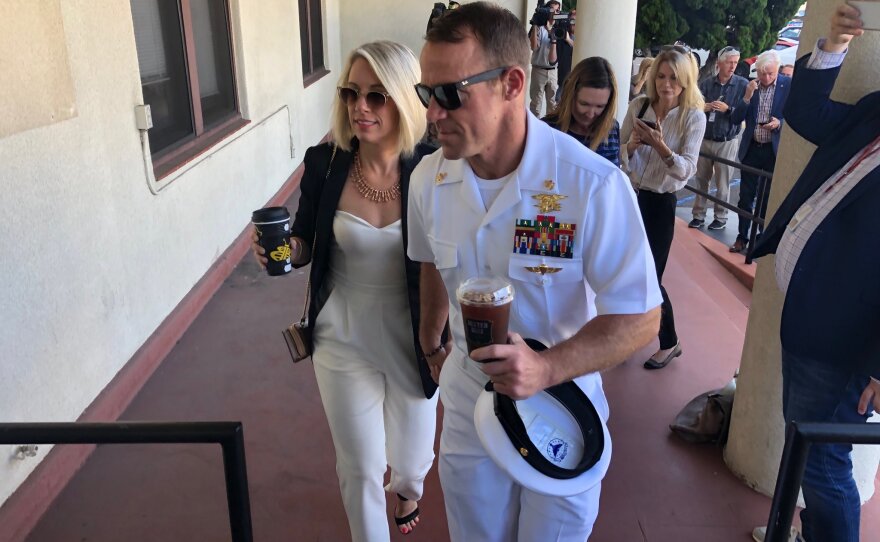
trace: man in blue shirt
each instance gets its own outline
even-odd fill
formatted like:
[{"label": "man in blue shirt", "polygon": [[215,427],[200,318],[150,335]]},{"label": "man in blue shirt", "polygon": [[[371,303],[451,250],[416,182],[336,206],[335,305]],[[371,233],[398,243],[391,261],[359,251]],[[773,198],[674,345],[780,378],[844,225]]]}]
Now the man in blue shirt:
[{"label": "man in blue shirt", "polygon": [[[706,130],[700,151],[729,160],[735,160],[737,153],[741,123],[731,123],[731,116],[736,106],[741,103],[748,80],[734,73],[740,57],[740,52],[730,45],[719,51],[716,66],[717,75],[703,79],[698,85],[706,102],[705,109],[707,116]],[[695,179],[700,190],[708,191],[713,177],[717,188],[716,196],[726,202],[729,195],[729,183],[734,168],[704,157],[699,157]],[[698,195],[694,202],[692,213],[693,219],[688,225],[692,228],[699,228],[704,225],[707,211],[707,199]],[[724,229],[727,221],[727,209],[716,203],[714,207],[714,219],[707,228],[714,230]]]}]

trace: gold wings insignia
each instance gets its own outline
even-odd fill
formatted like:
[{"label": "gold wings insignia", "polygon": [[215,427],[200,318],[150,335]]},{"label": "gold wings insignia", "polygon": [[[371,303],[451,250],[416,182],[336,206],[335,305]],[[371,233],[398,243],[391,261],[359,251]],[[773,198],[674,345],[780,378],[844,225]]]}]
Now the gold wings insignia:
[{"label": "gold wings insignia", "polygon": [[538,273],[542,275],[558,273],[563,268],[555,267],[550,267],[545,264],[541,264],[540,266],[523,266],[528,271],[534,273]]}]

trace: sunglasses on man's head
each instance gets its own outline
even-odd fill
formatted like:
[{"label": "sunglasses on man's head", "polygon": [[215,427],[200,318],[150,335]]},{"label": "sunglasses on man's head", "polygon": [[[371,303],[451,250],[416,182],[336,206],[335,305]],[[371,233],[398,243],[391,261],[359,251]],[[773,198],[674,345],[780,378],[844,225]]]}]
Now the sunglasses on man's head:
[{"label": "sunglasses on man's head", "polygon": [[691,54],[691,49],[687,46],[679,44],[673,45],[665,45],[661,47],[661,51],[665,52],[666,51],[673,50],[682,54],[688,55]]},{"label": "sunglasses on man's head", "polygon": [[347,105],[353,105],[359,98],[363,94],[367,105],[371,109],[379,109],[385,106],[386,102],[390,98],[389,94],[378,91],[369,91],[364,93],[355,89],[347,87],[337,87],[338,94],[341,101]]},{"label": "sunglasses on man's head", "polygon": [[476,84],[494,79],[502,75],[510,67],[502,67],[483,72],[469,77],[459,82],[453,83],[446,83],[432,87],[422,84],[415,85],[416,92],[420,100],[425,107],[429,107],[432,96],[441,108],[448,110],[454,110],[460,108],[462,104],[459,90]]},{"label": "sunglasses on man's head", "polygon": [[730,54],[734,54],[739,55],[740,53],[741,52],[734,47],[732,46],[726,46],[719,51],[718,56],[720,58],[725,55]]}]

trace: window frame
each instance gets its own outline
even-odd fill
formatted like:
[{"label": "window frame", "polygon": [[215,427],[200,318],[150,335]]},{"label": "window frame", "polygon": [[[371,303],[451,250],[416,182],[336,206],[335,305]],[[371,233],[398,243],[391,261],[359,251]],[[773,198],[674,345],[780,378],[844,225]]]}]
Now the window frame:
[{"label": "window frame", "polygon": [[181,35],[184,51],[184,59],[193,133],[156,152],[151,152],[154,175],[157,180],[166,177],[208,150],[227,136],[250,122],[241,116],[241,107],[235,57],[235,44],[232,26],[231,0],[224,0],[225,25],[229,43],[228,60],[230,65],[232,85],[233,110],[216,121],[214,125],[206,130],[204,123],[198,76],[191,4],[190,0],[177,0]]},{"label": "window frame", "polygon": [[[331,72],[326,65],[326,56],[324,48],[324,38],[325,34],[324,23],[324,12],[322,0],[298,0],[299,5],[305,5],[306,18],[300,17],[300,42],[302,46],[303,31],[307,37],[309,65],[307,72],[305,64],[302,67],[304,88],[307,88]],[[321,66],[314,66],[314,52],[315,48],[312,21],[312,2],[317,2],[319,7],[319,13],[321,29],[321,37],[320,44],[322,61]]]}]

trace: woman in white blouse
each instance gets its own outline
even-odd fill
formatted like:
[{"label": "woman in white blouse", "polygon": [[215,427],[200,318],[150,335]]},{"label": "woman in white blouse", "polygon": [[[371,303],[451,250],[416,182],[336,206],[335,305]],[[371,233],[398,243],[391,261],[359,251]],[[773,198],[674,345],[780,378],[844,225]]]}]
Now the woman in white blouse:
[{"label": "woman in white blouse", "polygon": [[677,45],[662,51],[652,64],[647,80],[647,95],[635,99],[631,102],[621,130],[621,141],[626,143],[621,149],[622,164],[638,194],[638,202],[650,247],[652,251],[663,298],[658,350],[644,364],[645,369],[661,369],[682,352],[680,342],[675,330],[673,309],[662,280],[673,237],[676,203],[676,192],[684,187],[691,176],[695,173],[698,155],[705,129],[704,101],[697,85],[697,67],[693,57],[685,47]]}]

